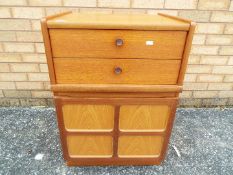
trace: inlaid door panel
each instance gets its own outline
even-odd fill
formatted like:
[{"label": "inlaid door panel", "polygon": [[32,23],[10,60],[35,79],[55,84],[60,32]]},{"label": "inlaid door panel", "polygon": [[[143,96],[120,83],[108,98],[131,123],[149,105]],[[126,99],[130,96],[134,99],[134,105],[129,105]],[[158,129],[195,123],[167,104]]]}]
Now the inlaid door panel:
[{"label": "inlaid door panel", "polygon": [[119,127],[121,131],[164,131],[166,128],[171,109],[168,105],[164,104],[165,105],[127,105],[121,106],[120,110],[119,121]]},{"label": "inlaid door panel", "polygon": [[92,130],[97,131],[110,131],[113,129],[114,121],[114,107],[110,105],[91,105],[71,104],[66,104],[62,106],[64,124],[67,131],[72,131]]},{"label": "inlaid door panel", "polygon": [[158,157],[160,154],[163,142],[163,137],[159,136],[120,136],[119,139],[118,144],[118,156],[121,157]]},{"label": "inlaid door panel", "polygon": [[111,157],[113,153],[113,144],[112,137],[110,136],[103,136],[83,135],[77,135],[79,136],[74,135],[70,135],[68,136],[67,137],[67,142],[68,152],[69,156],[74,158],[89,157]]}]

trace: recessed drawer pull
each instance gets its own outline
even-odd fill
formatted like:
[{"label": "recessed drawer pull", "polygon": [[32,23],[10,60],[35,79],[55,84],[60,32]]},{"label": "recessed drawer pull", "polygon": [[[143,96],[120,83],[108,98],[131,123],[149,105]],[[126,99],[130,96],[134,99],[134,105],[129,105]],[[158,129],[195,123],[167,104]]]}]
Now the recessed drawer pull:
[{"label": "recessed drawer pull", "polygon": [[115,67],[114,71],[116,75],[118,75],[122,73],[122,68],[118,67]]},{"label": "recessed drawer pull", "polygon": [[122,46],[123,44],[123,40],[121,39],[116,39],[115,44],[116,42],[116,46]]}]

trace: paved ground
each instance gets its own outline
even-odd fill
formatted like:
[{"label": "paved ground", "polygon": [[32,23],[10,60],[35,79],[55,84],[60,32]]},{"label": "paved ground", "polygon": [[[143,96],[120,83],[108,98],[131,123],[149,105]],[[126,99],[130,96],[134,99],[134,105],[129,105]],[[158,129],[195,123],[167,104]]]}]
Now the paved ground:
[{"label": "paved ground", "polygon": [[[131,166],[109,167],[67,167],[62,158],[61,149],[58,136],[58,131],[55,118],[55,112],[53,108],[0,108],[0,174],[9,174],[13,175],[38,174],[48,175],[59,174],[83,174],[88,175],[97,174],[112,175],[110,174],[119,175],[136,174],[145,175],[153,174],[174,175],[174,174],[181,175],[201,174],[212,175],[216,174],[221,175],[233,175],[233,108],[219,109],[178,109],[177,116],[167,157],[164,163],[160,166]],[[173,148],[176,147],[178,152]]]}]

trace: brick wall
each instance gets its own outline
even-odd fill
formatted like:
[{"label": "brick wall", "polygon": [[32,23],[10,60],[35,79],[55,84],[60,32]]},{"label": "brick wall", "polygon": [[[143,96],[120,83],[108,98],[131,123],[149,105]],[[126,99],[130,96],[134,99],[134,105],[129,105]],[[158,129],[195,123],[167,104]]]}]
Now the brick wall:
[{"label": "brick wall", "polygon": [[52,95],[49,91],[49,78],[41,32],[40,31],[40,19],[44,16],[53,14],[64,11],[71,10],[82,13],[90,13],[94,12],[105,13],[139,13],[156,14],[158,11],[191,19],[198,23],[192,49],[187,72],[185,77],[184,90],[181,96],[182,97],[181,104],[187,106],[220,106],[233,104],[233,1],[227,0],[0,0],[0,106],[24,106],[35,105],[44,106],[52,104]]}]

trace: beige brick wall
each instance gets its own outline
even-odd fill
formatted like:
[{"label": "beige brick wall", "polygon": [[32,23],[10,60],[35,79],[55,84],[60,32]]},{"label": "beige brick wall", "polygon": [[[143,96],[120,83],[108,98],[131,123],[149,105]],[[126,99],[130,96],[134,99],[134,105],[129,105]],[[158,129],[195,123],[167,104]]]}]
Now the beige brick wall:
[{"label": "beige brick wall", "polygon": [[49,82],[48,71],[41,32],[39,19],[44,16],[70,10],[82,13],[91,13],[95,12],[102,13],[116,13],[155,14],[158,12],[162,12],[187,18],[196,21],[197,25],[187,71],[184,84],[184,90],[182,94],[181,104],[187,106],[214,106],[233,105],[233,12],[233,0],[0,0],[0,106],[21,106],[36,105],[43,106],[52,104],[52,95],[49,91]]}]

